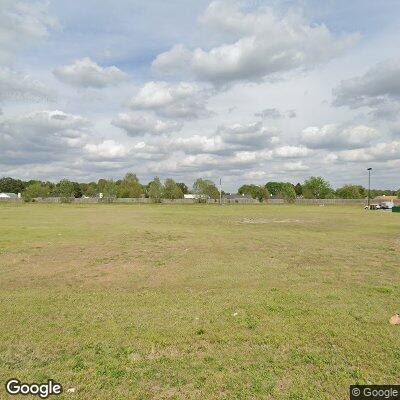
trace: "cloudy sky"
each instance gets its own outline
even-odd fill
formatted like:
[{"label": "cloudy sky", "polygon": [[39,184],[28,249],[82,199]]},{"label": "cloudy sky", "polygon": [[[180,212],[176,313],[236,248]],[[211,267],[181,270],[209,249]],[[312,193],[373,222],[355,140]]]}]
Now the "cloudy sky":
[{"label": "cloudy sky", "polygon": [[323,175],[336,187],[348,183],[366,184],[366,167],[373,167],[374,187],[400,188],[400,4],[399,0],[297,0],[252,0],[246,1],[172,0],[34,1],[0,0],[0,176],[55,180],[66,178],[82,181],[121,177],[126,171],[135,171],[144,183],[155,176],[168,177],[191,184],[198,177],[223,178],[225,190],[233,190],[243,183],[263,183],[272,180],[302,181],[311,175]]}]

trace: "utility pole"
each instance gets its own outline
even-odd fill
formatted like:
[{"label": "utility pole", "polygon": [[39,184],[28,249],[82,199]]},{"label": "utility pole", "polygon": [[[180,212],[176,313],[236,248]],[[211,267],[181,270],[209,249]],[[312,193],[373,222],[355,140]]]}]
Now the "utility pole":
[{"label": "utility pole", "polygon": [[219,185],[220,187],[220,197],[219,202],[221,206],[222,204],[222,178],[220,177]]},{"label": "utility pole", "polygon": [[372,168],[370,166],[368,169],[367,167],[368,173],[368,204],[367,202],[368,206],[368,210],[370,206],[370,194],[371,178],[371,172]]}]

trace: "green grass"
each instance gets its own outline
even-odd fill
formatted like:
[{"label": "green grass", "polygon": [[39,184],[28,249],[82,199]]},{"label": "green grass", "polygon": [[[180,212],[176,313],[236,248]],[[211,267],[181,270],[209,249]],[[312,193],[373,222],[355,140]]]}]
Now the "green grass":
[{"label": "green grass", "polygon": [[[400,327],[388,325],[389,317],[400,309],[400,218],[396,213],[369,212],[353,207],[327,207],[248,205],[218,206],[208,205],[142,205],[0,204],[0,383],[13,376],[27,382],[55,379],[66,389],[76,388],[75,394],[65,394],[58,398],[97,399],[343,399],[348,398],[348,385],[358,383],[397,383],[400,369]],[[3,383],[0,396],[5,398]]]}]

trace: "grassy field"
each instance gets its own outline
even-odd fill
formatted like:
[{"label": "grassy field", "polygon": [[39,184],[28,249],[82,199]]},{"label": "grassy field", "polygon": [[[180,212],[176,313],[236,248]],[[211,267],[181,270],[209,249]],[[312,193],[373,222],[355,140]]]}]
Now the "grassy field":
[{"label": "grassy field", "polygon": [[400,309],[400,214],[365,211],[355,207],[327,207],[248,205],[219,206],[209,205],[140,205],[0,204],[0,398],[6,398],[3,382],[14,376],[25,382],[41,382],[51,378],[76,391],[56,398],[98,399],[347,399],[349,385],[356,383],[400,383],[400,327],[387,324],[389,317]]}]

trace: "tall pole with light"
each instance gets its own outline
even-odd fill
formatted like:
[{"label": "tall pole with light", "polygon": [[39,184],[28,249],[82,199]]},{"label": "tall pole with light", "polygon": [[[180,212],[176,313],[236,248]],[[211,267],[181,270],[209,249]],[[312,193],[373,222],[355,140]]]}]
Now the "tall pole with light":
[{"label": "tall pole with light", "polygon": [[367,205],[368,203],[368,209],[370,206],[370,196],[371,180],[371,173],[372,169],[370,166],[368,169],[367,167],[368,173],[368,201]]}]

